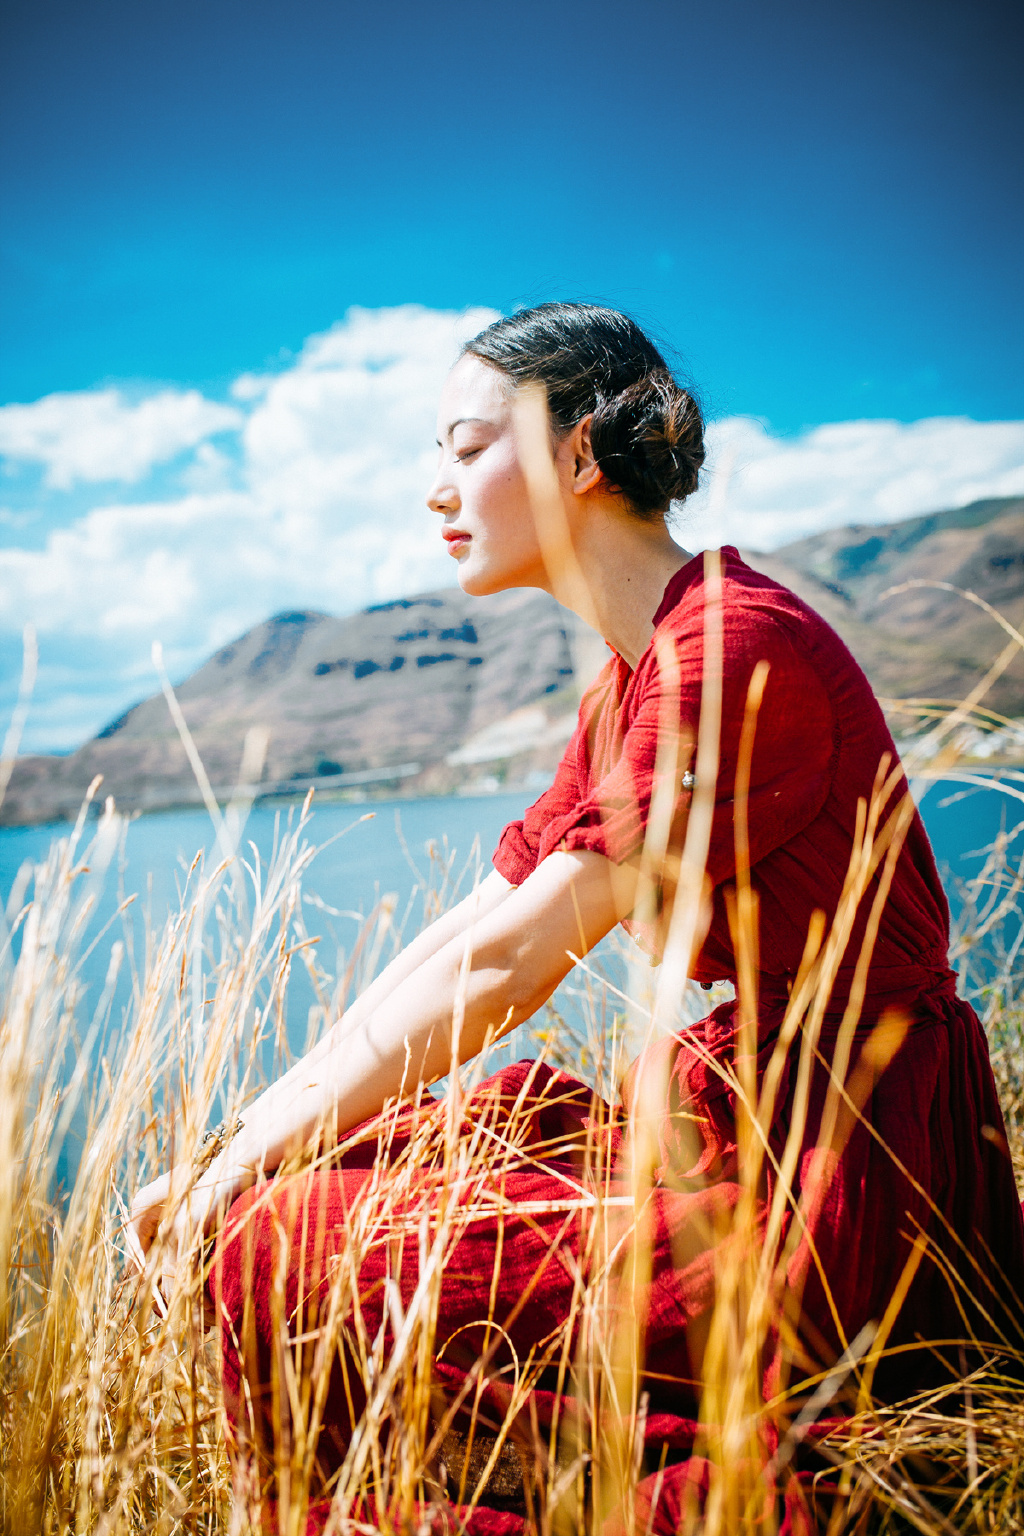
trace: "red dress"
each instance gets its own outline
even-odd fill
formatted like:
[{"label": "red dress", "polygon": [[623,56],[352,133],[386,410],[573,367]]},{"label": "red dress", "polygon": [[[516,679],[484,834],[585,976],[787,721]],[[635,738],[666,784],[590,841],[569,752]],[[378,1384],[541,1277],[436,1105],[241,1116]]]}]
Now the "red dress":
[{"label": "red dress", "polygon": [[[902,1279],[910,1284],[874,1381],[875,1396],[899,1396],[961,1360],[955,1342],[968,1336],[1021,1343],[1024,1231],[984,1034],[947,964],[948,911],[924,828],[915,811],[881,912],[851,1053],[851,1070],[885,1010],[897,1010],[907,1032],[893,1059],[861,1091],[861,1107],[825,1155],[816,1150],[831,1079],[829,1071],[879,875],[868,886],[831,993],[806,1091],[806,1119],[781,1241],[800,1208],[784,1271],[789,1295],[800,1297],[794,1340],[765,1349],[765,1391],[778,1387],[785,1353],[789,1378],[832,1363],[866,1323],[880,1320]],[[866,679],[839,637],[795,595],[751,569],[729,547],[722,552],[723,696],[719,770],[707,873],[713,888],[711,922],[692,975],[701,982],[736,977],[727,903],[736,871],[733,801],[740,736],[750,676],[759,660],[770,664],[750,762],[749,818],[751,881],[759,899],[758,1082],[772,1056],[815,910],[831,919],[840,903],[861,802],[870,800],[880,762],[895,746]],[[463,1106],[462,1140],[515,1123],[515,1148],[498,1171],[469,1176],[491,1201],[452,1232],[440,1281],[433,1369],[438,1403],[453,1403],[468,1386],[480,1423],[502,1421],[521,1364],[533,1350],[537,1368],[519,1412],[533,1430],[583,1413],[563,1366],[579,1345],[578,1281],[592,1259],[588,1210],[564,1197],[581,1186],[580,1145],[620,1146],[622,1119],[571,1078],[522,1062],[484,1084]],[[652,1469],[665,1462],[650,1530],[674,1531],[684,1487],[702,1476],[691,1450],[700,1395],[690,1349],[714,1300],[714,1229],[740,1198],[735,1098],[726,1072],[735,1059],[737,1005],[726,1002],[691,1029],[650,1046],[624,1087],[626,1113],[638,1071],[661,1070],[669,1088],[657,1130],[658,1166],[645,1217],[652,1269],[629,1303],[642,1317],[648,1403],[644,1434]],[[517,885],[553,850],[593,849],[620,863],[641,852],[666,708],[686,740],[696,740],[703,683],[704,561],[698,556],[671,578],[655,620],[655,638],[633,672],[614,655],[582,701],[578,726],[550,789],[501,837],[494,866]],[[326,1294],[360,1201],[382,1210],[380,1187],[368,1185],[377,1136],[373,1127],[337,1170],[283,1183],[257,1210],[250,1194],[235,1204],[215,1277],[225,1327],[224,1374],[229,1410],[243,1418],[243,1389],[257,1414],[275,1368],[274,1294],[290,1316]],[[361,1246],[357,1278],[366,1337],[390,1339],[421,1278],[422,1239],[452,1172],[438,1110],[435,1140],[410,1111],[401,1116],[389,1155],[396,1170],[391,1209]],[[776,1089],[759,1209],[764,1219],[799,1096],[798,1033]],[[326,1471],[339,1463],[360,1404],[359,1372],[334,1367],[320,1454]],[[520,1531],[517,1514],[478,1508],[472,1530]],[[809,1529],[796,1491],[787,1518]],[[543,1340],[561,1339],[559,1359],[544,1357]],[[407,1148],[425,1135],[411,1168]],[[245,1370],[235,1340],[248,1339]],[[664,665],[669,641],[678,666]],[[901,780],[887,809],[907,791]]]}]

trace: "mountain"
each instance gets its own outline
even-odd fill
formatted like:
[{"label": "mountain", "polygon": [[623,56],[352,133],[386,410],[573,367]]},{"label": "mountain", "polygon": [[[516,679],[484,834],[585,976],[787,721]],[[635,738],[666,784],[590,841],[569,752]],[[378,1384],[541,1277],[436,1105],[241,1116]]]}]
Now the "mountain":
[{"label": "mountain", "polygon": [[[261,795],[296,793],[312,783],[331,794],[434,793],[546,780],[571,732],[580,688],[607,653],[600,639],[543,593],[519,589],[473,600],[454,587],[377,605],[343,619],[308,610],[277,614],[220,650],[175,690],[217,796],[227,795],[239,777],[248,732],[262,734],[267,748],[258,776]],[[1008,639],[989,614],[949,591],[918,587],[887,597],[893,586],[924,579],[969,589],[1024,629],[1024,499],[995,500],[884,526],[847,527],[801,540],[770,554],[747,553],[749,562],[798,592],[843,635],[892,713],[896,730],[909,729],[914,717],[896,708],[899,699],[961,700]],[[162,693],[130,709],[72,755],[19,758],[0,815],[5,825],[74,815],[95,774],[123,809],[141,810],[198,803],[200,793]],[[1019,654],[986,695],[985,706],[1010,718],[1024,714],[1024,658]]]},{"label": "mountain", "polygon": [[[887,597],[888,590],[914,580],[940,582],[972,592],[998,610],[1016,629],[1024,631],[1024,497],[977,502],[961,509],[928,515],[885,526],[852,526],[809,537],[769,554],[748,554],[751,563],[797,592],[841,634],[867,673],[877,694],[884,699],[928,698],[959,703],[980,678],[1009,639],[993,618],[958,594],[925,586]],[[988,709],[1009,717],[1024,714],[1024,658],[1020,655],[992,685],[983,702]]]},{"label": "mountain", "polygon": [[[481,603],[455,588],[402,598],[341,619],[315,611],[281,612],[221,649],[175,690],[215,793],[224,797],[238,781],[247,732],[265,732],[267,747],[259,779],[261,793],[296,792],[314,782],[324,789],[364,793],[404,787],[410,793],[450,792],[495,756],[486,732],[511,734],[518,771],[545,770],[569,737],[575,716],[584,627],[544,593],[522,589],[501,593]],[[200,802],[199,790],[164,697],[160,692],[127,711],[72,755],[19,758],[0,815],[6,824],[75,815],[89,782],[99,773],[121,808],[138,811]],[[497,741],[498,758],[508,755],[508,742]]]}]

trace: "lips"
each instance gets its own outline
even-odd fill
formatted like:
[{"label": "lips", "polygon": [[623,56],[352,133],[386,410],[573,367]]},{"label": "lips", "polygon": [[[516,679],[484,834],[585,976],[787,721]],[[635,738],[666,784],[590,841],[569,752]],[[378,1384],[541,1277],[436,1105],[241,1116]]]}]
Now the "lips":
[{"label": "lips", "polygon": [[442,531],[442,536],[448,545],[448,552],[453,556],[468,545],[470,541],[470,535],[454,529],[446,529]]}]

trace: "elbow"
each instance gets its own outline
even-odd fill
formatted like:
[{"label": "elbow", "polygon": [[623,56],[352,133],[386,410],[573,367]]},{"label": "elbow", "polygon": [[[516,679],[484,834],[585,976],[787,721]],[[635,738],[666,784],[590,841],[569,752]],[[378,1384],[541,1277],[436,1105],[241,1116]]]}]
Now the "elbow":
[{"label": "elbow", "polygon": [[496,1024],[500,1024],[503,1030],[511,1029],[527,1021],[539,1008],[553,989],[544,990],[531,985],[522,977],[509,978],[507,984],[499,989],[493,999],[491,1010]]},{"label": "elbow", "polygon": [[539,963],[537,954],[529,944],[516,944],[504,953],[474,957],[474,971],[479,961],[481,996],[489,1024],[512,1028],[528,1020],[548,999],[570,967],[568,956],[562,969],[553,974],[551,966]]}]

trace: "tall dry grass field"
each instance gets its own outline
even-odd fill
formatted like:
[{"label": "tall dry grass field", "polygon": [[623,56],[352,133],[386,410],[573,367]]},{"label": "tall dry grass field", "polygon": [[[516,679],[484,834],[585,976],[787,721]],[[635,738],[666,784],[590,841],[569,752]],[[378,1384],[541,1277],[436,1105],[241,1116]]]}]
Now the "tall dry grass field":
[{"label": "tall dry grass field", "polygon": [[[301,886],[312,855],[308,804],[282,826],[266,864],[240,842],[241,816],[221,818],[213,854],[198,856],[182,882],[179,908],[137,948],[129,923],[89,940],[110,952],[106,989],[83,1012],[82,953],[101,882],[114,880],[124,824],[111,803],[53,842],[45,861],[23,871],[8,901],[0,958],[0,1520],[9,1536],[152,1533],[304,1532],[311,1499],[332,1532],[460,1530],[477,1502],[521,1499],[538,1533],[599,1532],[612,1512],[639,1533],[647,1518],[636,1502],[645,1411],[642,1321],[632,1303],[649,1267],[642,1215],[655,1161],[646,1112],[634,1114],[626,1150],[629,1196],[602,1197],[609,1183],[601,1135],[586,1148],[587,1174],[565,1205],[577,1207],[589,1255],[565,1330],[517,1361],[506,1423],[498,1434],[463,1427],[487,1375],[486,1349],[456,1405],[437,1398],[430,1365],[449,1345],[435,1330],[446,1255],[473,1216],[494,1215],[501,1174],[527,1130],[517,1119],[464,1121],[467,1090],[495,1065],[494,1053],[453,1071],[438,1107],[418,1088],[420,1114],[405,1150],[388,1151],[397,1105],[382,1116],[368,1197],[353,1210],[344,1254],[313,1328],[289,1328],[282,1311],[274,1371],[276,1500],[227,1451],[216,1333],[202,1295],[211,1257],[199,1241],[166,1296],[158,1286],[160,1236],[140,1279],[126,1243],[126,1202],[157,1171],[175,1170],[169,1222],[202,1167],[208,1128],[241,1115],[266,1078],[289,1061],[289,996],[300,968],[314,988],[308,1038],[318,1038],[399,941],[392,903],[385,901],[333,974],[305,920]],[[803,1126],[793,1124],[763,1242],[756,1210],[772,1103],[786,1051],[808,1072],[827,998],[858,907],[879,876],[883,890],[907,826],[909,803],[890,804],[885,767],[858,827],[842,902],[831,927],[811,931],[776,1056],[760,1084],[742,1067],[734,1078],[744,1196],[732,1217],[736,1243],[718,1243],[717,1299],[705,1349],[702,1452],[711,1467],[707,1505],[684,1516],[682,1531],[714,1536],[776,1529],[784,1484],[811,1423],[831,1414],[836,1426],[818,1451],[839,1491],[829,1532],[1024,1532],[1024,1395],[1007,1352],[950,1390],[884,1408],[872,1400],[872,1381],[892,1317],[878,1318],[828,1374],[807,1379],[793,1366],[770,1401],[760,1387],[766,1343],[779,1332],[789,1242],[784,1205]],[[576,974],[587,1038],[566,1036],[553,1009],[536,1025],[539,1055],[583,1071],[611,1101],[627,1062],[652,1035],[679,1026],[709,833],[716,732],[702,730],[687,841],[671,872],[677,890],[662,968],[622,988],[584,956]],[[988,1032],[1018,1177],[1024,1176],[1024,1028],[1019,830],[1000,839],[966,896],[953,951]],[[361,1318],[356,1285],[360,1260],[427,1170],[437,1173],[443,1194],[417,1228],[420,1279],[410,1306],[391,1297],[391,1346]],[[762,679],[754,673],[737,789],[738,872],[735,920],[742,1029],[756,1030],[757,907],[745,863],[745,785]],[[318,1484],[315,1465],[329,1365],[342,1351],[367,1399],[330,1487]],[[533,1384],[552,1370],[581,1408],[573,1422],[522,1439]],[[836,1049],[833,1122],[855,1097],[854,1008]],[[652,815],[647,847],[649,900],[672,857],[665,810]],[[59,1188],[60,1153],[73,1133],[79,1156],[71,1187]],[[278,1177],[334,1155],[319,1136]],[[443,865],[433,911],[455,896],[451,862]],[[120,971],[130,977],[130,1004],[111,1017]],[[1008,781],[1008,805],[1021,808],[1024,775]],[[882,1032],[874,1045],[876,1065],[897,1045]],[[957,771],[949,751],[931,771]],[[643,1087],[657,1105],[663,1083]]]}]

